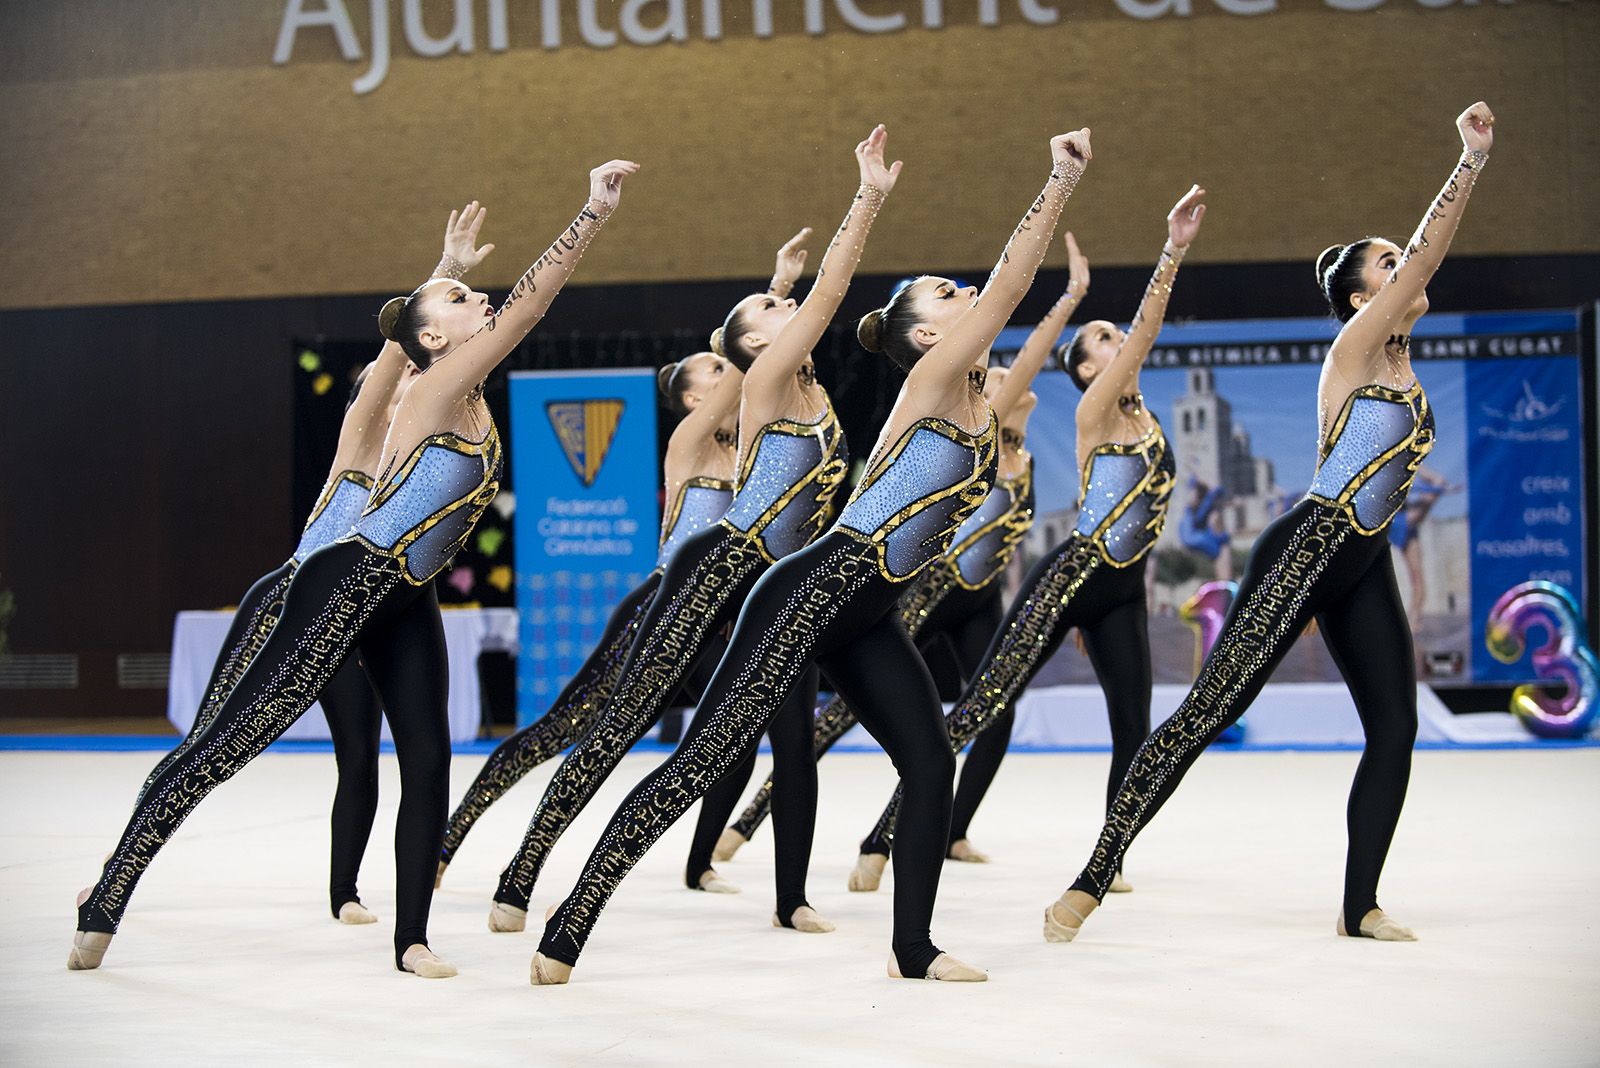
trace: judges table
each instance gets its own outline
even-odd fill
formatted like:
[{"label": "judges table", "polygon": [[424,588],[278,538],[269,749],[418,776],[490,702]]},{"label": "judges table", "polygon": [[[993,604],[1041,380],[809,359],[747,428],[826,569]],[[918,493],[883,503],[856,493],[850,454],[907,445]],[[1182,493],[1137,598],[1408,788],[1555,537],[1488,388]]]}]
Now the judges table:
[{"label": "judges table", "polygon": [[[480,685],[477,664],[479,654],[485,651],[516,651],[517,615],[513,608],[463,609],[446,608],[441,612],[449,665],[448,713],[452,742],[472,741],[478,736],[481,717]],[[190,611],[179,612],[175,621],[168,692],[167,717],[180,732],[186,734],[196,717],[208,680],[233,618],[233,611]],[[326,718],[316,704],[283,735],[290,739],[325,740],[330,738]],[[390,738],[386,721],[382,738]]]}]

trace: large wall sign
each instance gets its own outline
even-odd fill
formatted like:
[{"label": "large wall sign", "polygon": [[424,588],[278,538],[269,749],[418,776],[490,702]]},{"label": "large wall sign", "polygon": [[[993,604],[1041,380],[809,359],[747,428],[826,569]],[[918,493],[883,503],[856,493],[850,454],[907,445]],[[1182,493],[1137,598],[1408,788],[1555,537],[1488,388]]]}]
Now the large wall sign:
[{"label": "large wall sign", "polygon": [[528,724],[545,711],[597,641],[613,606],[653,568],[657,554],[658,520],[655,374],[650,368],[616,371],[568,372],[517,372],[510,375],[511,445],[518,520],[515,554],[519,639],[517,709],[519,726]]},{"label": "large wall sign", "polygon": [[[1579,322],[1573,312],[1426,315],[1412,338],[1414,366],[1436,416],[1436,441],[1387,537],[1416,643],[1421,678],[1436,685],[1528,681],[1528,662],[1504,664],[1483,652],[1489,610],[1506,590],[1526,581],[1550,581],[1582,596],[1591,578],[1586,563]],[[1327,318],[1194,323],[1164,327],[1140,381],[1147,406],[1162,421],[1176,459],[1178,478],[1164,531],[1154,554],[1151,624],[1157,675],[1165,682],[1192,678],[1191,643],[1179,617],[1182,605],[1206,582],[1236,580],[1261,529],[1302,497],[1314,474],[1317,452],[1316,395],[1320,366],[1337,325]],[[1022,555],[1035,558],[1064,537],[1075,521],[1077,492],[1072,419],[1079,394],[1062,373],[1047,373],[1036,381],[1041,403],[1027,439],[1036,457],[1038,518]],[[1317,639],[1300,642],[1278,674],[1279,679],[1336,681],[1338,673]],[[1060,681],[1088,680],[1082,656],[1058,655]],[[996,350],[1019,347],[1027,330],[1013,327],[1000,336]]]},{"label": "large wall sign", "polygon": [[[574,43],[605,50],[623,43],[643,48],[697,38],[712,41],[723,39],[725,19],[748,25],[750,35],[761,39],[774,37],[778,18],[798,13],[805,35],[822,36],[841,27],[862,34],[896,33],[910,29],[938,30],[946,27],[946,0],[524,0],[523,7],[537,9],[538,46],[552,51]],[[388,72],[394,34],[391,8],[398,7],[400,35],[413,54],[426,58],[473,53],[480,45],[489,52],[507,52],[512,42],[507,0],[457,0],[453,0],[449,25],[442,31],[425,23],[422,0],[310,0],[286,0],[271,61],[278,66],[290,62],[298,34],[303,31],[331,32],[345,61],[358,62],[370,56],[368,69],[351,84],[357,94],[369,93],[383,84]],[[1110,0],[1117,13],[1139,20],[1188,17],[1208,9],[1235,16],[1260,16],[1279,11],[1279,0]],[[1037,26],[1053,26],[1063,20],[1065,0],[975,0],[977,22],[984,26],[998,26],[1003,18]],[[1477,0],[1321,0],[1322,7],[1335,12],[1369,12],[1390,3],[1409,3],[1428,9],[1475,4]],[[349,7],[368,8],[370,35],[365,47],[358,36]],[[973,0],[951,0],[950,11],[969,11]],[[576,22],[576,42],[566,34],[563,20]],[[483,11],[483,31],[478,30],[477,11]]]}]

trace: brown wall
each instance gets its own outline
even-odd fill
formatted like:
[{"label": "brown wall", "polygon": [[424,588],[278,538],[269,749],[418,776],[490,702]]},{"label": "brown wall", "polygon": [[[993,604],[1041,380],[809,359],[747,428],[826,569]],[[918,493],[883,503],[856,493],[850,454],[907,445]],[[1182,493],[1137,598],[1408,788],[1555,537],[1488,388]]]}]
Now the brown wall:
[{"label": "brown wall", "polygon": [[[1108,0],[1062,0],[1058,26],[1031,26],[1004,0],[1000,26],[976,26],[966,0],[947,0],[947,27],[868,36],[830,19],[825,37],[801,33],[799,0],[779,0],[776,36],[751,37],[748,0],[724,0],[725,38],[706,42],[697,19],[686,43],[598,50],[579,43],[570,0],[563,48],[539,49],[538,0],[508,0],[510,51],[487,51],[486,0],[476,0],[476,52],[424,60],[401,41],[400,0],[390,0],[394,59],[386,82],[365,96],[350,87],[369,64],[341,60],[330,30],[301,30],[290,64],[271,64],[285,0],[78,0],[0,8],[1,243],[26,280],[0,288],[0,308],[395,291],[409,287],[434,260],[439,219],[450,205],[478,196],[491,205],[490,233],[501,249],[481,281],[507,285],[582,202],[586,168],[617,154],[645,163],[617,220],[583,265],[584,283],[741,277],[766,271],[771,246],[803,222],[831,229],[855,184],[850,148],[875,121],[886,122],[907,174],[874,234],[863,269],[903,274],[935,261],[976,269],[988,264],[1047,171],[1046,137],[1069,126],[1093,126],[1097,157],[1068,218],[1097,263],[1146,263],[1161,243],[1161,215],[1191,179],[1208,185],[1213,205],[1194,262],[1306,260],[1331,241],[1370,231],[1407,234],[1456,156],[1453,116],[1480,96],[1497,108],[1501,144],[1457,249],[1466,254],[1600,251],[1600,63],[1600,3],[1534,0],[1432,9],[1397,0],[1362,15],[1330,10],[1322,0],[1282,0],[1276,13],[1250,18],[1219,13],[1214,0],[1192,0],[1194,17],[1134,20]],[[860,0],[866,12],[920,12],[920,0]],[[363,48],[370,42],[366,0],[347,3]],[[428,27],[439,35],[451,24],[448,4],[429,0]],[[615,27],[615,4],[601,3],[602,22]]]}]

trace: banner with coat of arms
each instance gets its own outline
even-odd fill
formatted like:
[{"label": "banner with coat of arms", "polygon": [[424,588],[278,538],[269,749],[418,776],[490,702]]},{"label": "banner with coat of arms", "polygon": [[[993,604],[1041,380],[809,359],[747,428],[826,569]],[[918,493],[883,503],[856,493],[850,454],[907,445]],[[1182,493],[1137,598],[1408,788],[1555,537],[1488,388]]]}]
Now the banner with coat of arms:
[{"label": "banner with coat of arms", "polygon": [[613,606],[648,574],[655,562],[658,537],[658,469],[656,453],[656,387],[653,369],[517,372],[510,376],[511,454],[519,523],[515,555],[519,640],[517,708],[519,726],[529,724],[546,710],[598,640]]}]

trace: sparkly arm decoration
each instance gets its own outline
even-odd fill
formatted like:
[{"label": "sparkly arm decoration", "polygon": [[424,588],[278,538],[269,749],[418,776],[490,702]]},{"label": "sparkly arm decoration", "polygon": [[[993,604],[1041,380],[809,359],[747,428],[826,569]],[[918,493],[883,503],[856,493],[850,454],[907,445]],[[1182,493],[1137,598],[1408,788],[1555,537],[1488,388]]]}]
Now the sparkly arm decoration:
[{"label": "sparkly arm decoration", "polygon": [[794,288],[795,280],[775,274],[772,279],[766,292],[771,295],[781,298],[787,297]]},{"label": "sparkly arm decoration", "polygon": [[1112,361],[1090,384],[1080,404],[1080,412],[1106,414],[1117,409],[1119,400],[1125,394],[1136,391],[1139,373],[1161,329],[1178,270],[1188,247],[1175,246],[1170,239],[1164,245],[1157,264],[1127,335]]},{"label": "sparkly arm decoration", "polygon": [[431,279],[446,278],[459,281],[469,269],[466,265],[449,254],[445,253],[431,274]]},{"label": "sparkly arm decoration", "polygon": [[1330,351],[1330,358],[1343,376],[1359,383],[1370,380],[1373,360],[1381,360],[1385,343],[1428,285],[1451,245],[1473,187],[1489,156],[1482,150],[1466,150],[1461,157],[1420,222],[1392,276],[1344,327]]},{"label": "sparkly arm decoration", "polygon": [[1061,213],[1084,171],[1082,167],[1058,163],[1040,193],[1021,219],[984,286],[976,304],[960,318],[948,335],[931,349],[908,377],[938,376],[952,386],[964,378],[978,356],[992,344],[1028,290],[1054,236]]},{"label": "sparkly arm decoration", "polygon": [[991,404],[1001,423],[1026,394],[1088,288],[1081,279],[1074,278],[1046,315],[1033,330],[1010,366],[1010,370]]},{"label": "sparkly arm decoration", "polygon": [[439,366],[453,368],[435,388],[445,390],[454,399],[465,396],[479,385],[541,319],[573,272],[582,256],[611,213],[609,206],[591,200],[518,281],[498,311],[452,352]]},{"label": "sparkly arm decoration", "polygon": [[850,206],[826,251],[806,299],[746,375],[746,390],[764,391],[774,386],[787,384],[808,357],[838,310],[862,255],[868,233],[887,196],[885,191],[875,186],[864,184],[857,189]]}]

